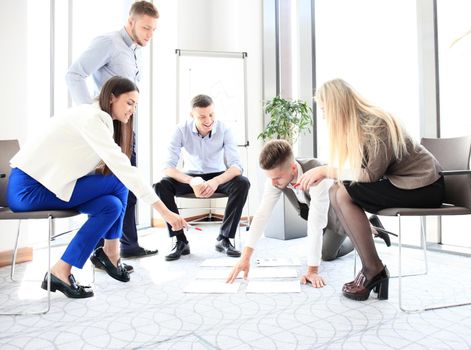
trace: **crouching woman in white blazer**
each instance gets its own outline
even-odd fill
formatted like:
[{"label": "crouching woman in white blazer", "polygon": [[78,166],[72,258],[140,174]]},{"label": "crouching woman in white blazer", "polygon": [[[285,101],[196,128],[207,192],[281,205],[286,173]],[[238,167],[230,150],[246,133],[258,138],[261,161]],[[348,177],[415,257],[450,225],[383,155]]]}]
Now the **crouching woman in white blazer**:
[{"label": "crouching woman in white blazer", "polygon": [[[141,178],[136,168],[131,165],[129,160],[132,142],[132,117],[138,101],[139,93],[134,83],[122,77],[113,77],[104,84],[97,102],[89,105],[80,105],[50,119],[45,128],[34,141],[27,143],[10,161],[12,169],[8,187],[8,202],[11,209],[18,212],[24,211],[74,209],[82,213],[88,214],[88,219],[78,231],[67,247],[62,257],[51,269],[51,291],[62,291],[69,298],[85,298],[93,296],[93,292],[90,288],[78,285],[71,273],[72,265],[81,269],[101,238],[105,239],[104,247],[96,250],[91,258],[95,265],[102,267],[115,279],[125,282],[129,281],[129,275],[119,259],[119,245],[129,188],[139,199],[149,204],[161,214],[174,230],[179,230],[187,226],[184,219],[167,209],[157,196],[150,185]],[[47,273],[40,287],[47,289]],[[105,166],[100,174],[95,171],[101,163]]]}]

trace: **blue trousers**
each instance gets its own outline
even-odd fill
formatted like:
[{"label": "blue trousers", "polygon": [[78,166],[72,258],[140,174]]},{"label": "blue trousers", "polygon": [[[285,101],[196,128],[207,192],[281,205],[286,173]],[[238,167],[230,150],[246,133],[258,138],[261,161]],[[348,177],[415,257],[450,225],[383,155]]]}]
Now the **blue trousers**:
[{"label": "blue trousers", "polygon": [[[138,241],[138,237],[136,223],[136,215],[135,215],[137,200],[136,196],[129,190],[127,201],[127,205],[126,210],[124,217],[123,224],[123,231],[122,235],[120,239],[120,247],[121,252],[126,252],[130,253],[140,248]],[[131,165],[136,166],[137,162],[135,148],[136,140],[136,136],[137,135],[133,134],[133,141],[131,157]],[[97,248],[104,245],[103,239],[100,239],[97,244]]]},{"label": "blue trousers", "polygon": [[18,168],[14,168],[11,172],[8,185],[7,196],[9,207],[16,212],[47,210],[75,209],[81,213],[88,214],[88,219],[78,231],[66,249],[61,259],[65,262],[78,268],[82,268],[94,249],[100,238],[111,239],[118,239],[122,236],[123,221],[127,203],[128,189],[113,175],[88,175],[78,179],[71,197],[68,202],[63,201],[33,178]]}]

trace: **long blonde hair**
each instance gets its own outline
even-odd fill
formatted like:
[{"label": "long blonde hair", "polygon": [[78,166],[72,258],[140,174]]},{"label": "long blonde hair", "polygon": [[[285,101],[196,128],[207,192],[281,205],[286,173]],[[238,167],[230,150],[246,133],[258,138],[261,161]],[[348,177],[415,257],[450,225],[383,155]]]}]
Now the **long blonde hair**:
[{"label": "long blonde hair", "polygon": [[[396,158],[401,159],[407,152],[405,134],[400,124],[392,115],[381,109],[372,105],[355,91],[350,85],[341,79],[335,79],[325,83],[318,89],[315,98],[323,109],[328,128],[329,144],[329,163],[338,170],[338,178],[342,180],[342,174],[347,163],[353,171],[354,180],[358,180],[362,168],[369,157],[383,156],[378,153],[380,143],[388,142],[393,151]],[[368,148],[371,154],[364,154]]]}]

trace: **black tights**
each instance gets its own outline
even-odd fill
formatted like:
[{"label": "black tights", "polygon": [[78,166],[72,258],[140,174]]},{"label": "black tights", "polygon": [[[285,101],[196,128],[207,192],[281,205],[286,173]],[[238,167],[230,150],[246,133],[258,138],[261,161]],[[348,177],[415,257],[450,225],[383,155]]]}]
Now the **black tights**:
[{"label": "black tights", "polygon": [[335,211],[347,234],[353,243],[358,253],[361,260],[363,273],[369,280],[379,273],[384,267],[377,253],[371,232],[371,228],[367,217],[363,209],[354,203],[348,192],[342,184],[335,184],[330,188],[329,192],[331,204]]}]

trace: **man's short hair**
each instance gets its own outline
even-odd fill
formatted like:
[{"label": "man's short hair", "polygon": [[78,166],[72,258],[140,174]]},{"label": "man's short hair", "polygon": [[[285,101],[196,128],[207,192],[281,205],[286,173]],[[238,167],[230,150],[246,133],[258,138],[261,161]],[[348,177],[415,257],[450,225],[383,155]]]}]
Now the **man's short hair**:
[{"label": "man's short hair", "polygon": [[205,108],[213,104],[213,101],[211,97],[206,95],[201,94],[196,96],[191,100],[191,105],[192,109],[195,108]]},{"label": "man's short hair", "polygon": [[294,156],[289,142],[279,139],[281,140],[272,140],[267,143],[263,148],[261,152],[259,157],[259,161],[260,167],[264,170],[271,170],[294,160]]},{"label": "man's short hair", "polygon": [[146,15],[155,18],[159,18],[159,13],[155,6],[151,3],[147,1],[136,1],[131,7],[129,13],[130,16],[141,15]]}]

